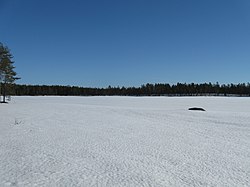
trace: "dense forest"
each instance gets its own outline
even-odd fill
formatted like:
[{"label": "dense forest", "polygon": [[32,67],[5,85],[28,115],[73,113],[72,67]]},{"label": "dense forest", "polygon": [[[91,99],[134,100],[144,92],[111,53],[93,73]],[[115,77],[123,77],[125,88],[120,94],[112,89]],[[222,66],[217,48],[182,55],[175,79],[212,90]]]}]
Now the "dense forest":
[{"label": "dense forest", "polygon": [[11,95],[15,95],[19,96],[24,95],[36,96],[41,95],[48,95],[71,96],[111,96],[115,95],[122,96],[250,96],[250,83],[232,84],[224,84],[220,85],[219,83],[211,84],[213,83],[206,83],[198,84],[192,83],[186,84],[188,83],[166,84],[146,84],[139,87],[112,87],[110,86],[106,88],[92,88],[72,86],[50,85],[52,86],[44,85],[25,85],[15,84],[16,80],[20,79],[15,71],[14,61],[12,59],[13,57],[8,47],[4,45],[0,42],[0,95],[3,99],[2,102],[0,97],[0,102],[6,103],[5,98]]},{"label": "dense forest", "polygon": [[112,87],[110,86],[106,88],[90,88],[71,86],[65,86],[55,85],[51,86],[43,85],[22,85],[16,84],[12,85],[10,95],[30,95],[32,96],[45,95],[74,96],[111,96],[115,95],[122,96],[204,96],[202,95],[211,96],[250,96],[250,83],[234,84],[224,84],[220,85],[219,83],[214,84],[210,83],[197,84],[193,83],[188,84],[186,83],[178,83],[173,85],[167,84],[146,84],[139,87]]}]

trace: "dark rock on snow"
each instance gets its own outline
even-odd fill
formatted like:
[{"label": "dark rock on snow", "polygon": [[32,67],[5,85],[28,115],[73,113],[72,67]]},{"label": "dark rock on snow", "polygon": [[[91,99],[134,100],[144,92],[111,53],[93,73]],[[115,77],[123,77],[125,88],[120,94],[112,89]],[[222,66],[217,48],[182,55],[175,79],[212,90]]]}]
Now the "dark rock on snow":
[{"label": "dark rock on snow", "polygon": [[191,107],[193,108],[189,108],[188,110],[201,111],[207,111],[205,109],[197,107]]}]

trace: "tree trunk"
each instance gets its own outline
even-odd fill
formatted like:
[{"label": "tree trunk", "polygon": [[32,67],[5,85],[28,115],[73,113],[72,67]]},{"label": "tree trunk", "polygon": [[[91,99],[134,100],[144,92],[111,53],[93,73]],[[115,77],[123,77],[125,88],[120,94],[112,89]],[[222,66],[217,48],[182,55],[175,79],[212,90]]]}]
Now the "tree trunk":
[{"label": "tree trunk", "polygon": [[0,102],[1,104],[1,100],[2,90],[2,83],[0,81]]},{"label": "tree trunk", "polygon": [[5,101],[6,95],[6,82],[4,82],[3,85],[3,90],[2,88],[3,92],[3,103],[6,103],[6,99]]}]

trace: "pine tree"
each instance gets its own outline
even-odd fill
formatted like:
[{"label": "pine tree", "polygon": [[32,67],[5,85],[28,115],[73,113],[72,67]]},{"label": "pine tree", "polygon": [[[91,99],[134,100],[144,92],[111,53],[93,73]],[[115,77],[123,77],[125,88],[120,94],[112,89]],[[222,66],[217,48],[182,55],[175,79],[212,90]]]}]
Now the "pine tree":
[{"label": "pine tree", "polygon": [[18,78],[16,77],[16,73],[14,70],[15,67],[13,66],[14,62],[12,60],[13,56],[11,54],[9,49],[1,43],[0,44],[0,76],[1,88],[1,92],[3,96],[3,101],[1,102],[5,103],[6,101],[6,95],[8,91],[8,89]]}]

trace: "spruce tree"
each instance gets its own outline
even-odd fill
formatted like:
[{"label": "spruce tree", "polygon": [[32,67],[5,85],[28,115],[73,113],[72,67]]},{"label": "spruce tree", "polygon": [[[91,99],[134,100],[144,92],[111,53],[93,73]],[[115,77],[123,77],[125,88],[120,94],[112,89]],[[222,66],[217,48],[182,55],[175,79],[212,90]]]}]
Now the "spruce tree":
[{"label": "spruce tree", "polygon": [[10,87],[18,78],[16,77],[16,73],[14,70],[14,63],[12,60],[13,56],[11,54],[9,49],[1,43],[0,44],[0,75],[1,89],[1,93],[3,96],[3,101],[1,102],[5,103],[6,101],[6,95]]}]

